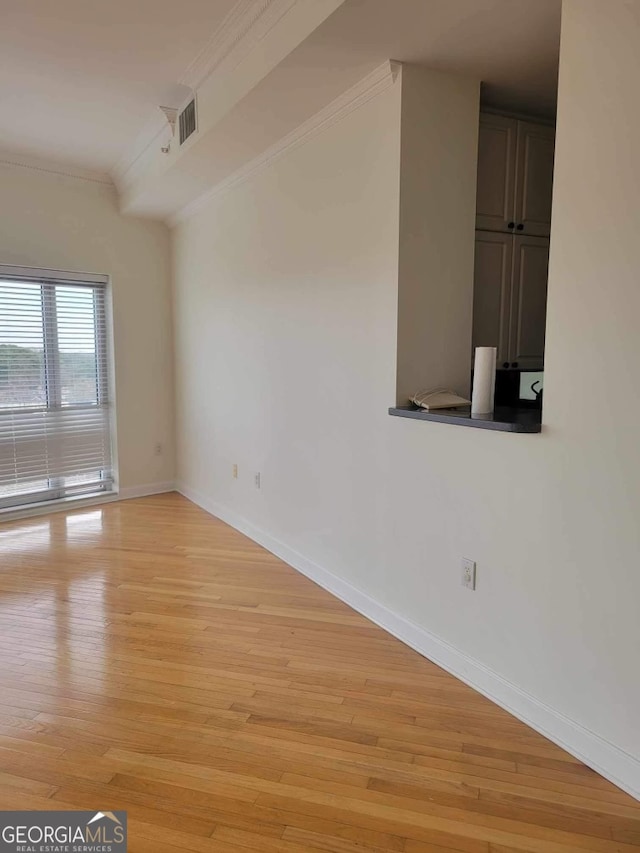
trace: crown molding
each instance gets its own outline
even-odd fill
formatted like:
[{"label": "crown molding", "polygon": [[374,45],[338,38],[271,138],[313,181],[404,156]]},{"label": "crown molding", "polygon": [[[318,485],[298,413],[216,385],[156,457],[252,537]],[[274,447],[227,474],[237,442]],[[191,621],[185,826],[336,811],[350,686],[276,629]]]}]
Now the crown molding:
[{"label": "crown molding", "polygon": [[322,109],[267,149],[169,218],[166,222],[171,228],[190,218],[217,196],[244,183],[290,151],[302,145],[321,132],[342,120],[369,101],[383,92],[393,85],[402,67],[401,62],[387,61]]},{"label": "crown molding", "polygon": [[146,164],[144,156],[153,145],[160,148],[164,141],[172,138],[171,129],[166,119],[153,110],[153,114],[134,142],[118,160],[111,170],[111,179],[120,192],[134,182],[140,174],[144,173]]},{"label": "crown molding", "polygon": [[48,173],[113,187],[113,182],[110,176],[106,173],[49,160],[14,151],[0,150],[0,165],[6,166],[18,169],[26,169],[34,171]]},{"label": "crown molding", "polygon": [[208,42],[187,68],[179,82],[193,90],[197,89],[209,75],[224,65],[227,71],[238,65],[254,48],[258,43],[299,0],[238,0],[213,34]]},{"label": "crown molding", "polygon": [[[189,65],[178,82],[193,92],[215,71],[228,73],[240,63],[299,0],[238,0],[215,31],[206,45]],[[111,170],[111,179],[121,191],[134,183],[145,171],[148,164],[147,153],[153,147],[160,147],[167,134],[167,122],[156,115],[151,118],[134,143],[119,159]]]}]

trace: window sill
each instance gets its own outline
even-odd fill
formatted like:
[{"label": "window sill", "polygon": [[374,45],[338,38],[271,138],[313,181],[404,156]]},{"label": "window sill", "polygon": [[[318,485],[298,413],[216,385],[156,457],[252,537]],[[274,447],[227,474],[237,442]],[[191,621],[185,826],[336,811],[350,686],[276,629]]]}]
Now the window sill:
[{"label": "window sill", "polygon": [[118,490],[107,492],[96,492],[92,494],[73,496],[19,506],[0,509],[0,524],[7,522],[68,510],[112,502],[118,499]]},{"label": "window sill", "polygon": [[403,406],[389,408],[389,414],[393,416],[426,421],[430,421],[488,430],[516,433],[541,433],[541,411],[536,409],[514,408],[496,408],[493,414],[481,415],[471,415],[470,407],[455,409],[441,409],[433,411],[428,411],[412,406]]}]

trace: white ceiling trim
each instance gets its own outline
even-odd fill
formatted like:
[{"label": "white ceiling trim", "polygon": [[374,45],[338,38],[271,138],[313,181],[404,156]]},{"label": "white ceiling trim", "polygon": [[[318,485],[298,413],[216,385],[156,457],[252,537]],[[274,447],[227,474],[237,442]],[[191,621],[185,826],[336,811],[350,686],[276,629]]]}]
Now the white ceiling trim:
[{"label": "white ceiling trim", "polygon": [[[212,36],[208,43],[193,60],[178,82],[194,91],[214,72],[228,73],[246,57],[289,10],[296,4],[299,0],[238,0]],[[147,165],[145,155],[154,146],[160,147],[160,141],[164,138],[169,139],[166,122],[157,114],[145,127],[132,147],[127,150],[111,170],[112,179],[120,191],[134,183]]]},{"label": "white ceiling trim", "polygon": [[111,171],[112,179],[120,191],[135,181],[139,172],[144,170],[144,156],[149,149],[155,145],[160,148],[163,140],[170,141],[172,137],[166,119],[158,112],[147,124],[138,137],[136,141],[117,162]]},{"label": "white ceiling trim", "polygon": [[239,0],[216,30],[207,44],[194,59],[178,82],[194,90],[198,88],[210,74],[223,66],[235,67],[253,50],[256,45],[269,31],[295,4],[298,0]]},{"label": "white ceiling trim", "polygon": [[109,174],[61,163],[16,152],[0,150],[0,165],[21,169],[26,169],[54,174],[113,187],[113,182]]},{"label": "white ceiling trim", "polygon": [[325,107],[256,157],[170,217],[166,223],[172,228],[191,217],[205,206],[215,197],[247,181],[290,151],[304,144],[312,138],[334,124],[340,121],[373,98],[385,91],[394,83],[403,64],[388,60]]}]

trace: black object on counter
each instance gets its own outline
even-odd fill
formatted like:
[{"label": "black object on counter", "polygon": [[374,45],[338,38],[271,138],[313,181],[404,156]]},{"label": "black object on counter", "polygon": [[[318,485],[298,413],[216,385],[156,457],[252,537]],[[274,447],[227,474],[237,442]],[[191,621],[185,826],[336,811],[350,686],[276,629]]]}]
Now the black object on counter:
[{"label": "black object on counter", "polygon": [[[530,408],[541,409],[542,403],[542,393],[537,389],[533,389],[537,398],[530,400],[520,399],[522,375],[531,372],[514,369],[507,370],[499,369],[496,372],[495,399],[496,408],[510,408],[525,409]],[[509,366],[509,362],[505,362],[503,366]],[[516,367],[518,363],[514,362],[512,366]]]}]

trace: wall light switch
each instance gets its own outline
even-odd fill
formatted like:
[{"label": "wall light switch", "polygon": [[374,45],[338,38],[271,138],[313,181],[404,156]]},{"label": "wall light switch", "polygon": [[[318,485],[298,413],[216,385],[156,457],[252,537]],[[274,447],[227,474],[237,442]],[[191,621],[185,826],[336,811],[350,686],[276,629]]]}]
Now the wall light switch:
[{"label": "wall light switch", "polygon": [[467,558],[462,558],[462,585],[474,591],[476,587],[476,562]]}]

